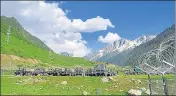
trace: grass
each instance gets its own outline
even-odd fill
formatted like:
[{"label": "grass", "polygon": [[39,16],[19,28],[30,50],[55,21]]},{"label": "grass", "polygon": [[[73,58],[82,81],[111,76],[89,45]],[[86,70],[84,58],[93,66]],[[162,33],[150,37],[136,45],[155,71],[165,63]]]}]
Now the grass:
[{"label": "grass", "polygon": [[[2,77],[2,94],[10,94],[14,92],[18,94],[37,94],[50,95],[54,95],[58,94],[62,95],[66,94],[67,95],[73,95],[75,94],[80,95],[83,93],[81,92],[85,90],[91,94],[95,94],[96,88],[100,88],[99,87],[103,88],[108,86],[112,83],[105,83],[103,84],[99,82],[100,78],[90,77],[89,78],[85,77],[63,77],[65,76],[59,77],[11,77],[6,76]],[[67,85],[63,85],[59,84],[63,81],[67,81],[68,83]],[[23,83],[16,85],[16,82],[21,82],[19,81],[24,81]],[[58,84],[60,85],[56,86],[54,86]],[[24,91],[20,90],[23,89],[24,89]],[[28,81],[29,79],[29,83]],[[37,81],[38,79],[38,83]]]},{"label": "grass", "polygon": [[[114,76],[112,81],[108,82],[101,82],[101,78],[103,77],[83,77],[75,76],[77,77],[64,76],[60,76],[56,77],[52,76],[35,76],[37,77],[28,76],[20,77],[12,76],[6,75],[8,76],[2,76],[1,81],[1,91],[3,95],[8,95],[12,94],[21,95],[59,95],[81,95],[83,91],[85,91],[90,95],[97,95],[97,91],[98,89],[102,90],[99,92],[103,95],[127,95],[128,90],[131,89],[139,89],[143,87],[147,89],[148,89],[147,79],[147,75],[138,75],[124,76],[122,75],[118,76]],[[159,80],[162,79],[158,76],[151,76],[152,80]],[[61,82],[63,81],[67,81],[69,83],[66,85],[62,85]],[[173,77],[173,75],[166,75],[166,78],[172,79]],[[138,82],[139,79],[142,83]],[[133,80],[134,78],[135,80],[135,81]]]},{"label": "grass", "polygon": [[[148,79],[148,76],[146,75],[128,75],[129,78],[142,79]],[[157,79],[155,80],[160,79],[161,79],[161,75],[151,75],[151,79],[154,79],[152,80]],[[170,79],[174,78],[174,75],[168,74],[167,75],[166,73],[165,78]]]}]

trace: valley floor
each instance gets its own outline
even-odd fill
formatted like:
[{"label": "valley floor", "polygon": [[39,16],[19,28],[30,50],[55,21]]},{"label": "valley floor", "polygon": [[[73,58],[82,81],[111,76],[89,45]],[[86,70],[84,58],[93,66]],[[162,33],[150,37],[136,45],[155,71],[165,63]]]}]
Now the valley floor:
[{"label": "valley floor", "polygon": [[[19,76],[5,75],[1,77],[1,94],[4,95],[20,95],[59,95],[80,95],[84,94],[93,95],[99,95],[97,94],[104,95],[127,95],[128,90],[133,89],[140,90],[141,88],[146,89],[148,89],[148,84],[147,75],[125,75],[115,76],[110,79],[107,79],[110,81],[103,81],[102,83],[102,78],[106,78],[104,77],[85,77],[77,76],[73,77],[67,76],[56,76],[58,77],[50,76],[22,76],[24,77]],[[152,88],[154,94],[163,94],[161,76],[157,75],[158,76],[152,76]],[[166,75],[169,90],[170,94],[173,94],[174,84],[174,75]],[[141,93],[146,95],[146,92]],[[156,86],[160,88],[158,90]],[[68,83],[62,83],[64,82],[62,81],[66,82]]]}]

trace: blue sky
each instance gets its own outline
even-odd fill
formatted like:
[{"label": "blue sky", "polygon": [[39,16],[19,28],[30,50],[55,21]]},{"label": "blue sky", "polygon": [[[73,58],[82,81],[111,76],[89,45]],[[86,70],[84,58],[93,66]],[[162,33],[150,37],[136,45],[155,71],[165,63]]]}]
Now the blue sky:
[{"label": "blue sky", "polygon": [[88,18],[99,16],[110,19],[110,20],[115,27],[116,28],[108,28],[107,30],[103,31],[99,31],[92,33],[82,33],[83,39],[87,41],[89,43],[86,45],[94,50],[97,50],[101,48],[106,45],[97,41],[99,35],[105,36],[108,32],[110,32],[117,33],[120,37],[132,40],[142,35],[156,35],[163,31],[165,28],[170,27],[173,23],[174,25],[174,2],[168,1],[162,1],[164,2],[158,1],[151,1],[153,2],[145,1],[140,1],[142,2],[136,1],[123,1],[125,2],[119,1],[90,1],[77,2],[75,1],[68,1],[64,3],[59,6],[64,10],[68,9],[72,11],[68,13],[67,17],[71,19],[74,18],[80,18],[84,21]]}]

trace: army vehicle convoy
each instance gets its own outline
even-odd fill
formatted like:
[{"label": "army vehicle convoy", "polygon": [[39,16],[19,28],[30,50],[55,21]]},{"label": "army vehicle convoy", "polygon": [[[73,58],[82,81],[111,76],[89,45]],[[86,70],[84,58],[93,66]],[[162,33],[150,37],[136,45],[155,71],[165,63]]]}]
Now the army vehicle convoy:
[{"label": "army vehicle convoy", "polygon": [[17,70],[16,70],[14,74],[16,75],[23,76],[39,76],[37,75],[44,76],[115,76],[119,73],[117,71],[113,69],[107,68],[105,64],[97,64],[95,67],[91,68],[89,68],[85,69],[81,67],[71,68],[57,68],[51,69],[53,68],[48,69],[42,68],[29,69],[25,68],[20,68]]}]

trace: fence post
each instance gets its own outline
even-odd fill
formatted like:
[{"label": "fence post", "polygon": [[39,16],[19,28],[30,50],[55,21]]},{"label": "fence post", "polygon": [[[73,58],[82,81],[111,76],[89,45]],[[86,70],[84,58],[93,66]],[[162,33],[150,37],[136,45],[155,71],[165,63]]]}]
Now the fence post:
[{"label": "fence post", "polygon": [[168,88],[167,90],[166,80],[164,76],[164,73],[162,73],[162,77],[164,90],[165,95],[168,96]]},{"label": "fence post", "polygon": [[151,82],[150,74],[148,74],[149,85],[150,95],[152,95]]}]

